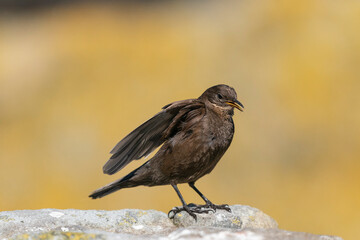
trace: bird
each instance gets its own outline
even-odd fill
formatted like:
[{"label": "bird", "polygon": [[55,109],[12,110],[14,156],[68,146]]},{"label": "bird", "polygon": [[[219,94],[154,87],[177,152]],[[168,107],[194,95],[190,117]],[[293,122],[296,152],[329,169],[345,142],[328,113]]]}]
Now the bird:
[{"label": "bird", "polygon": [[[170,212],[174,216],[177,212],[185,211],[196,220],[196,213],[205,213],[219,209],[231,211],[227,204],[218,205],[214,204],[199,191],[195,186],[196,181],[213,170],[231,144],[234,134],[234,126],[233,117],[235,108],[242,112],[244,108],[243,104],[237,100],[237,94],[234,88],[224,84],[220,84],[211,87],[204,91],[199,98],[176,101],[164,106],[161,111],[138,127],[122,139],[111,151],[112,155],[103,167],[103,172],[110,175],[114,174],[122,169],[132,161],[140,159],[148,155],[157,148],[161,146],[154,156],[142,165],[123,177],[105,186],[94,191],[89,197],[95,199],[103,197],[120,189],[141,186],[152,186],[171,185],[180,199],[182,206],[173,208]],[[176,185],[186,183],[205,201],[205,205],[187,204]]]}]

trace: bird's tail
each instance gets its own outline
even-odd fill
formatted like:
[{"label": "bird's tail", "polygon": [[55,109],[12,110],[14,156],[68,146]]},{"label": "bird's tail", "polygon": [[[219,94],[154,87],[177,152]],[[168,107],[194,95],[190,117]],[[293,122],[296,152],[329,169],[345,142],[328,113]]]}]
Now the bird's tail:
[{"label": "bird's tail", "polygon": [[142,184],[140,183],[139,183],[131,181],[131,179],[135,174],[142,166],[141,166],[128,174],[128,175],[105,186],[96,190],[90,195],[89,196],[90,198],[95,199],[103,197],[120,189],[125,188],[134,187]]}]

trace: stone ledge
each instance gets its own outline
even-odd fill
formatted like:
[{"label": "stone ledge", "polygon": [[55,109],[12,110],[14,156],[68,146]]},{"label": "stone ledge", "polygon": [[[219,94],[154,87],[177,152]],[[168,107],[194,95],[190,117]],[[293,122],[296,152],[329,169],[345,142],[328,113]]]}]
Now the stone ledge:
[{"label": "stone ledge", "polygon": [[95,210],[84,210],[68,209],[64,210],[56,209],[22,210],[4,212],[0,212],[0,239],[126,239],[200,239],[204,238],[209,239],[238,239],[245,240],[288,239],[295,240],[299,239],[330,240],[342,240],[338,237],[317,235],[306,233],[291,232],[277,229],[277,225],[276,221],[259,210],[248,206],[235,205],[231,207],[233,213],[229,213],[223,210],[219,210],[215,213],[203,214],[198,214],[198,221],[196,222],[185,212],[175,215],[174,219],[170,220],[165,213],[154,210],[148,210],[126,209],[113,211]]}]

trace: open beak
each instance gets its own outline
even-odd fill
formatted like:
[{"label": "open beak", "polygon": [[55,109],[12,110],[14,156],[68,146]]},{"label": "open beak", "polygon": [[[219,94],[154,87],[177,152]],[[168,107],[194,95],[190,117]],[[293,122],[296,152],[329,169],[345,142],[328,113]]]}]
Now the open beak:
[{"label": "open beak", "polygon": [[231,106],[236,108],[241,111],[243,111],[244,107],[238,100],[234,100],[236,101],[227,101],[226,103]]}]

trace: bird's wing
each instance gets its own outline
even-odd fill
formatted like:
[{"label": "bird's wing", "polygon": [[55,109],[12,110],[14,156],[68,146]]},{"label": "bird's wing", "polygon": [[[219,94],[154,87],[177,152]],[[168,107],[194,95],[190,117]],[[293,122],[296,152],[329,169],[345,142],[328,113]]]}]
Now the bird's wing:
[{"label": "bird's wing", "polygon": [[147,121],[134,130],[124,138],[112,149],[110,153],[113,154],[106,164],[103,167],[103,172],[110,175],[115,173],[120,170],[133,160],[137,160],[151,153],[167,139],[173,136],[178,130],[178,126],[181,121],[184,120],[184,116],[191,111],[205,106],[204,104],[194,99],[187,100],[179,101],[166,105],[163,110]]}]

